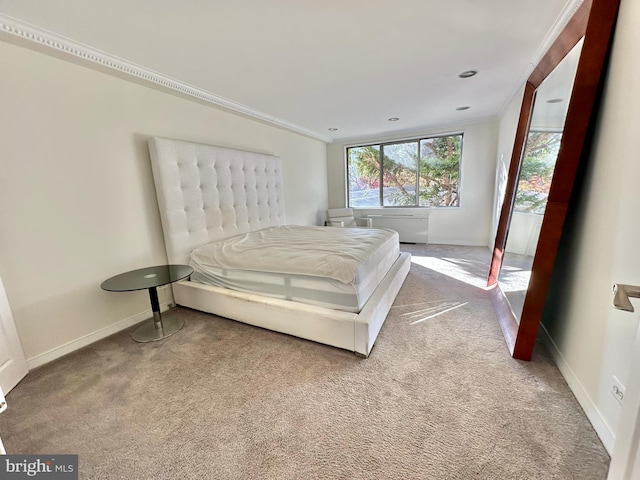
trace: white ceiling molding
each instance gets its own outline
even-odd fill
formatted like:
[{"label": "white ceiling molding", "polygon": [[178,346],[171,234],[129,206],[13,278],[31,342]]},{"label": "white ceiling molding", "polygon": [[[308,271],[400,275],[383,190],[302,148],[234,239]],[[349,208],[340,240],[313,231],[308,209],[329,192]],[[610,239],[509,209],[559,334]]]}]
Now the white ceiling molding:
[{"label": "white ceiling molding", "polygon": [[199,100],[209,104],[224,108],[255,119],[331,144],[331,138],[254,109],[180,81],[107,53],[90,47],[65,37],[19,20],[4,14],[0,14],[0,32],[52,50],[74,58],[136,78]]},{"label": "white ceiling molding", "polygon": [[577,11],[584,2],[584,0],[573,0],[567,3],[556,21],[551,27],[544,40],[536,52],[527,68],[523,73],[515,89],[500,108],[500,112],[503,113],[511,101],[520,91],[535,68],[555,41]]},{"label": "white ceiling molding", "polygon": [[564,29],[579,8],[584,2],[584,0],[573,0],[567,4],[556,21],[547,34],[543,42],[532,59],[531,67],[531,71],[535,68]]}]

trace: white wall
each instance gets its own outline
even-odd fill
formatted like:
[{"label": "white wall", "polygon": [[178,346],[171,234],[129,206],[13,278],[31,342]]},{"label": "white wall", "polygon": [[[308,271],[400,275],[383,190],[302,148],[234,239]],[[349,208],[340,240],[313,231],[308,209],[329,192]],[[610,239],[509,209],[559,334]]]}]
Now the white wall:
[{"label": "white wall", "polygon": [[[405,138],[417,138],[423,136],[464,132],[461,167],[460,208],[402,208],[402,212],[429,213],[429,243],[485,246],[489,245],[492,220],[492,205],[494,197],[494,174],[496,167],[496,140],[498,133],[497,121],[462,126],[444,131],[428,131],[417,133]],[[346,206],[346,186],[345,147],[395,139],[386,138],[351,140],[347,143],[335,143],[327,145],[327,161],[330,208],[340,208]],[[401,210],[384,208],[385,213],[397,212]]]},{"label": "white wall", "polygon": [[568,240],[564,238],[560,254],[560,264],[555,273],[551,289],[554,293],[546,308],[543,324],[553,343],[555,356],[564,375],[607,448],[611,452],[621,408],[610,393],[614,374],[625,384],[631,373],[629,368],[635,333],[638,327],[640,305],[635,300],[636,312],[631,314],[612,308],[612,286],[614,282],[640,285],[640,250],[637,245],[640,234],[640,194],[637,186],[640,176],[640,156],[636,139],[640,130],[640,64],[637,60],[637,49],[640,42],[640,3],[634,0],[622,0],[613,47],[612,56],[593,148],[582,194],[576,209],[568,220],[570,226]]},{"label": "white wall", "polygon": [[500,117],[499,124],[497,152],[497,165],[495,177],[495,185],[490,246],[491,249],[494,243],[500,215],[505,193],[506,185],[511,159],[524,91],[524,84],[519,92],[513,97],[504,110]]},{"label": "white wall", "polygon": [[[109,293],[98,288],[104,279],[127,270],[167,262],[146,143],[149,136],[163,136],[275,154],[283,159],[286,219],[289,223],[320,224],[327,206],[326,144],[236,115],[14,45],[0,42],[0,108],[0,226],[0,269],[27,358],[32,367],[143,318],[150,309],[147,292]],[[161,293],[161,302],[170,300],[170,288]]]},{"label": "white wall", "polygon": [[534,256],[537,246],[542,224],[543,216],[538,214],[513,211],[511,217],[505,251],[517,254],[529,256]]}]

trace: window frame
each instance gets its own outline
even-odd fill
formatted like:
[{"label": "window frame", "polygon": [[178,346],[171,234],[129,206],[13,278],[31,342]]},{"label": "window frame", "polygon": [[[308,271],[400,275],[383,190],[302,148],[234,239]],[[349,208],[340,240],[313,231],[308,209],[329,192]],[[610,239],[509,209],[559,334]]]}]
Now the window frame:
[{"label": "window frame", "polygon": [[[430,135],[425,135],[403,139],[394,139],[390,140],[349,145],[344,146],[345,184],[346,206],[349,208],[364,209],[459,209],[462,204],[463,155],[464,149],[464,131],[456,131],[452,132]],[[415,205],[384,205],[383,202],[383,183],[384,169],[380,168],[379,176],[378,201],[378,205],[369,207],[363,206],[351,206],[351,193],[349,179],[349,149],[369,147],[378,147],[380,158],[383,158],[385,145],[393,145],[413,142],[417,143],[417,153],[419,159],[421,154],[421,141],[454,136],[460,136],[460,157],[458,163],[458,204],[454,206],[423,206],[419,205],[419,194],[420,162],[418,161],[416,172],[416,194]],[[382,168],[382,160],[380,164]]]}]

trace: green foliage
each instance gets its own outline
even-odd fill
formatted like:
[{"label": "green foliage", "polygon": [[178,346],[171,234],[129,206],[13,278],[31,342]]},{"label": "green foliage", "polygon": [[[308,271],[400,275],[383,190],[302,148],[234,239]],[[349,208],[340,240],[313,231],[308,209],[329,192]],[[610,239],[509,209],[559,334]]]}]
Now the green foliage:
[{"label": "green foliage", "polygon": [[520,173],[514,208],[517,211],[530,213],[543,214],[546,207],[547,200],[562,134],[557,132],[530,132],[527,141]]},{"label": "green foliage", "polygon": [[459,167],[461,155],[462,135],[456,135],[423,140],[421,144],[420,177],[420,206],[457,206],[459,198]]},{"label": "green foliage", "polygon": [[348,165],[351,206],[371,206],[371,199],[375,194],[379,195],[381,179],[384,189],[383,206],[458,206],[459,168],[463,135],[455,135],[391,144],[383,145],[382,176],[380,172],[380,155],[381,147],[378,145],[348,148]]}]

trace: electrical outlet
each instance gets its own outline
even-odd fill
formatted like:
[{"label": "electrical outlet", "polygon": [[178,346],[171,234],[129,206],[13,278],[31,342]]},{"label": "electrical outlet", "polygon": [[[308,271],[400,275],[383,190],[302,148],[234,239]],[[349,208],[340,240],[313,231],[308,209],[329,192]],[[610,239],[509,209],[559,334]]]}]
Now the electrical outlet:
[{"label": "electrical outlet", "polygon": [[622,404],[624,398],[625,388],[616,376],[615,375],[611,378],[613,379],[613,383],[610,391],[616,400],[621,404]]}]

